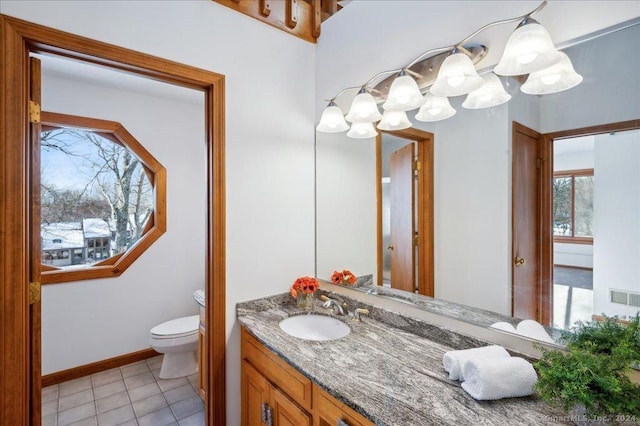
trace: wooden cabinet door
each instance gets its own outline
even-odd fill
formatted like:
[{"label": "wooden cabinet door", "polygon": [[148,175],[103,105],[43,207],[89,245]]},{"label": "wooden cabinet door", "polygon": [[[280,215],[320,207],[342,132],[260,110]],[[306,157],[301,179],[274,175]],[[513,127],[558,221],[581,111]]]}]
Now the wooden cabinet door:
[{"label": "wooden cabinet door", "polygon": [[271,386],[265,378],[247,362],[243,360],[242,364],[241,393],[241,424],[244,426],[263,426],[262,418],[263,410],[263,405],[268,406],[270,402],[270,396]]},{"label": "wooden cabinet door", "polygon": [[311,426],[311,417],[306,412],[301,409],[283,393],[277,389],[273,389],[272,408],[273,426]]}]

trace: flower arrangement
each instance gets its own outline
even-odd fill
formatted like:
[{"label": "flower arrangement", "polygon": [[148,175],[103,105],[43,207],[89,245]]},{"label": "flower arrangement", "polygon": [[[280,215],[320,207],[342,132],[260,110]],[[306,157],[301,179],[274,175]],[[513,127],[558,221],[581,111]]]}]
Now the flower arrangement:
[{"label": "flower arrangement", "polygon": [[331,277],[331,282],[335,284],[352,285],[356,283],[357,277],[350,271],[345,269],[341,271],[334,271]]},{"label": "flower arrangement", "polygon": [[297,299],[300,293],[305,294],[314,294],[319,287],[319,283],[315,278],[307,276],[297,278],[290,289],[291,296]]}]

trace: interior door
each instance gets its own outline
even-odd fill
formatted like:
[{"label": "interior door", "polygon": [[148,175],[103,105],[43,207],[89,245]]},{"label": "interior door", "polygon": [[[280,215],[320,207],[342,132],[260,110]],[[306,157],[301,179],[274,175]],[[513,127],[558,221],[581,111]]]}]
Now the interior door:
[{"label": "interior door", "polygon": [[29,252],[30,288],[29,325],[30,329],[29,350],[30,379],[29,383],[30,425],[35,426],[40,426],[41,422],[41,314],[40,291],[41,259],[40,212],[40,137],[41,127],[39,117],[41,97],[40,60],[31,57],[29,62],[30,70],[30,129],[29,146],[30,160],[29,164],[30,184],[30,209],[29,214],[30,236],[30,248]]},{"label": "interior door", "polygon": [[512,303],[512,315],[519,318],[540,320],[540,247],[539,217],[540,208],[539,183],[541,161],[538,154],[538,142],[540,138],[540,134],[514,122],[513,128],[512,155]]},{"label": "interior door", "polygon": [[414,143],[409,144],[390,154],[390,211],[391,225],[390,229],[391,241],[389,248],[391,252],[391,287],[411,292],[415,292],[414,252],[415,214],[414,210],[415,202],[414,165]]}]

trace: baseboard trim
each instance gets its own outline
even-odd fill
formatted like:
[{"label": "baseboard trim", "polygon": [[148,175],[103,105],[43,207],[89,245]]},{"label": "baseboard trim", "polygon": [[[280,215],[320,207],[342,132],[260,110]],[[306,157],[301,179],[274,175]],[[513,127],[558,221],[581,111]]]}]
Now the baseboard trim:
[{"label": "baseboard trim", "polygon": [[554,267],[558,267],[574,269],[582,270],[593,271],[593,268],[591,267],[586,267],[570,265],[558,264],[554,264]]},{"label": "baseboard trim", "polygon": [[42,388],[60,383],[82,377],[125,365],[154,357],[160,354],[151,348],[146,349],[126,354],[100,361],[49,374],[42,376],[41,381]]}]

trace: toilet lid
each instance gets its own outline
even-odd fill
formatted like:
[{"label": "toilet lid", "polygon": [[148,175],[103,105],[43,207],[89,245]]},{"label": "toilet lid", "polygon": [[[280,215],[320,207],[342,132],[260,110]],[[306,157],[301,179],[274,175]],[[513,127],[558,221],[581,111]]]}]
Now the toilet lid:
[{"label": "toilet lid", "polygon": [[151,334],[158,337],[178,337],[196,333],[199,326],[199,315],[194,315],[192,316],[179,318],[165,322],[151,329]]}]

